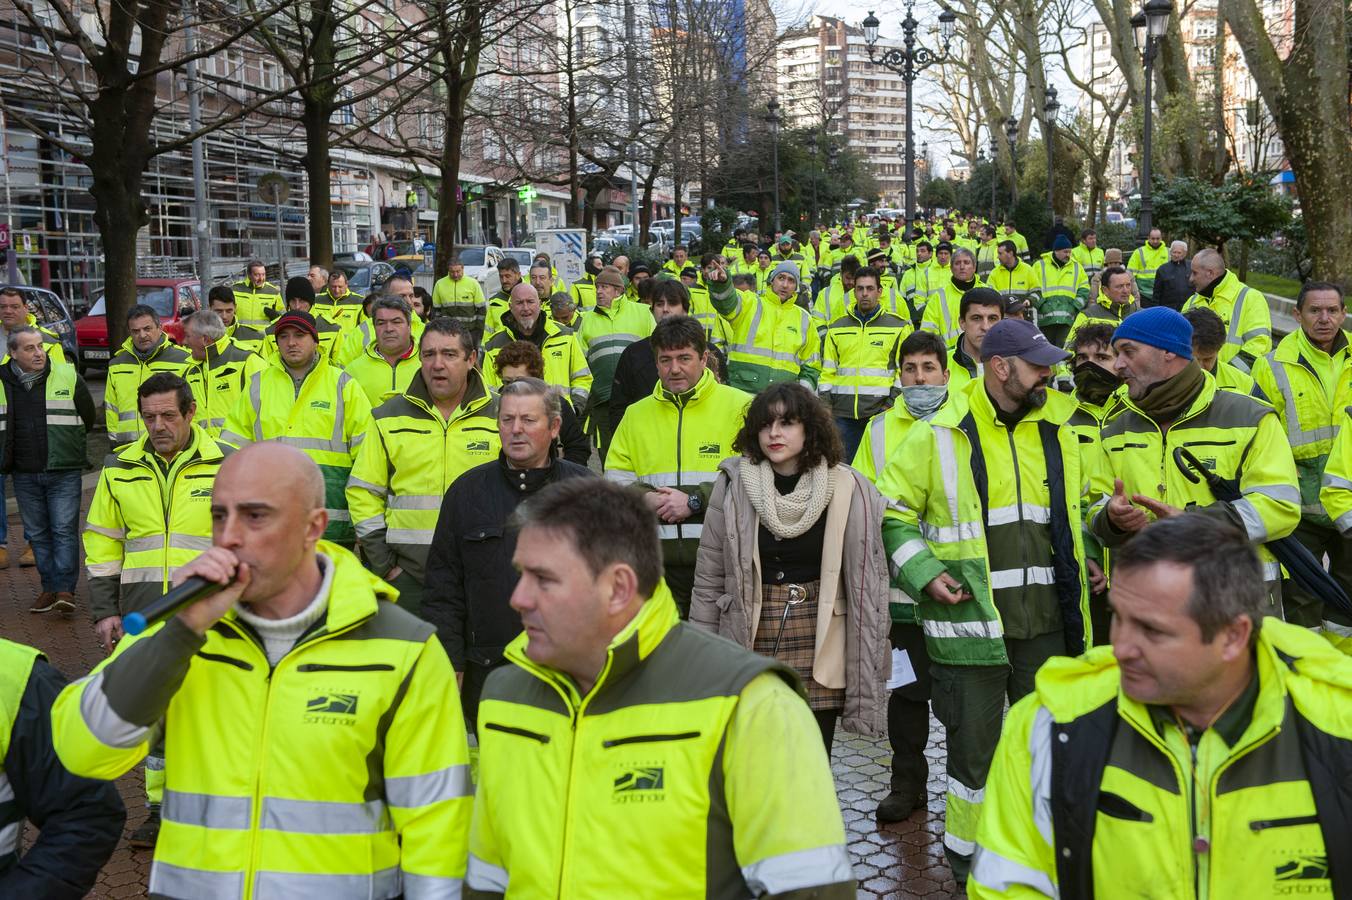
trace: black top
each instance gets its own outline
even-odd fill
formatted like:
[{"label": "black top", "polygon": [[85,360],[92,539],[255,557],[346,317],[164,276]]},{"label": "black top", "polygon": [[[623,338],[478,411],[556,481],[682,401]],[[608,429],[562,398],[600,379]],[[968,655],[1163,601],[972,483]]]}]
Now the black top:
[{"label": "black top", "polygon": [[[776,537],[762,523],[758,528],[758,541],[762,573],[762,584],[806,583],[820,579],[825,533],[825,517],[824,513],[808,530],[798,537],[783,539]],[[790,493],[798,483],[802,473],[786,476],[775,473],[774,480],[776,490],[781,496]]]}]

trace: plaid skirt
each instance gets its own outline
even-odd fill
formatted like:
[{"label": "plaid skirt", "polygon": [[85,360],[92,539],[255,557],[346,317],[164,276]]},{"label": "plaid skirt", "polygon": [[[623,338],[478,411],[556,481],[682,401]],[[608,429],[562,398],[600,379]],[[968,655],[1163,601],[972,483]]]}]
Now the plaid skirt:
[{"label": "plaid skirt", "polygon": [[[806,688],[810,707],[814,710],[834,710],[844,707],[845,690],[825,687],[811,678],[815,652],[818,601],[820,581],[812,581],[800,585],[780,584],[762,584],[763,600],[753,650],[762,655],[773,656],[798,672]],[[791,592],[806,592],[805,600],[789,606]],[[789,610],[785,619],[786,605]]]}]

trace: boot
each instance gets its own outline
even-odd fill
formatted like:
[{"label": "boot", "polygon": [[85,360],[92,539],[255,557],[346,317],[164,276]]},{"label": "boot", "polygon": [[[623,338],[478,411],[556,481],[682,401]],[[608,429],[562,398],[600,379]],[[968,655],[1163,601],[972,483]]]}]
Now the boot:
[{"label": "boot", "polygon": [[77,609],[74,594],[70,592],[57,592],[53,604],[53,611],[57,612],[67,617],[71,616]]},{"label": "boot", "polygon": [[924,809],[927,804],[927,791],[922,788],[918,790],[898,791],[891,791],[880,803],[877,809],[876,817],[878,821],[886,823],[903,821],[910,817],[917,809]]},{"label": "boot", "polygon": [[152,805],[144,822],[134,831],[130,834],[128,839],[131,847],[141,849],[153,849],[156,844],[161,823],[160,808]]},{"label": "boot", "polygon": [[0,567],[7,567],[10,565],[9,554],[7,548],[3,546],[0,546]]},{"label": "boot", "polygon": [[21,567],[32,567],[36,565],[35,559],[31,545],[25,545],[25,548],[19,558],[18,563]]},{"label": "boot", "polygon": [[45,613],[53,610],[57,604],[57,594],[53,592],[41,592],[29,610],[30,613]]}]

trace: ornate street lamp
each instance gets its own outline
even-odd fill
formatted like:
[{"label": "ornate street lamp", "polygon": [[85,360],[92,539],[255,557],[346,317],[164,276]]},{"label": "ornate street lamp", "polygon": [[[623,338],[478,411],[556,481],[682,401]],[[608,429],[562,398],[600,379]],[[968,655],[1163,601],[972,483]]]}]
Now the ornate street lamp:
[{"label": "ornate street lamp", "polygon": [[1048,165],[1047,163],[1047,192],[1049,208],[1053,224],[1055,223],[1054,189],[1054,132],[1057,116],[1060,109],[1060,105],[1057,99],[1057,89],[1053,86],[1048,86],[1045,91],[1044,118],[1047,146]]},{"label": "ornate street lamp", "polygon": [[1012,116],[1005,120],[1005,134],[1009,146],[1011,161],[1011,180],[1010,215],[1012,219],[1017,200],[1017,182],[1016,149],[1018,130],[1018,121]]},{"label": "ornate street lamp", "polygon": [[1140,204],[1138,219],[1138,234],[1143,239],[1147,237],[1152,227],[1153,212],[1151,164],[1152,160],[1153,116],[1153,67],[1159,42],[1167,32],[1168,22],[1172,12],[1171,0],[1148,0],[1141,11],[1137,12],[1130,20],[1137,49],[1142,52],[1145,82],[1144,105],[1143,150],[1141,165]]},{"label": "ornate street lamp", "polygon": [[774,185],[774,230],[776,234],[782,230],[780,204],[778,153],[778,132],[780,121],[778,113],[780,106],[776,99],[772,98],[767,105],[768,114],[765,120],[770,124],[772,132]]},{"label": "ornate street lamp", "polygon": [[909,224],[913,219],[916,200],[912,102],[913,86],[918,74],[929,66],[947,59],[957,17],[956,13],[944,5],[938,19],[940,26],[941,50],[937,53],[917,44],[916,34],[919,24],[912,15],[913,0],[908,0],[902,25],[903,35],[903,48],[888,48],[879,55],[875,55],[875,47],[879,34],[880,22],[871,10],[862,25],[870,62],[883,66],[901,77],[906,85],[905,152],[906,191],[905,206],[906,220]]}]

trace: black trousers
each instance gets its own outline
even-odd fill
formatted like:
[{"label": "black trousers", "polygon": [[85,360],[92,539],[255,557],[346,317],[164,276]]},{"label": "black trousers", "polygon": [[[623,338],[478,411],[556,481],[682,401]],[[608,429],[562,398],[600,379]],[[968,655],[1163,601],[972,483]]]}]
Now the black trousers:
[{"label": "black trousers", "polygon": [[889,698],[887,714],[888,734],[893,752],[890,790],[897,793],[922,792],[928,783],[929,769],[925,751],[928,741],[930,722],[929,704],[931,689],[930,663],[921,626],[916,624],[893,622],[890,634],[892,647],[906,651],[918,679],[911,684],[892,690]]},{"label": "black trousers", "polygon": [[503,659],[491,665],[483,665],[467,661],[461,691],[461,702],[467,731],[474,734],[477,730],[477,713],[480,700],[487,677],[495,669],[507,664],[507,660]]}]

